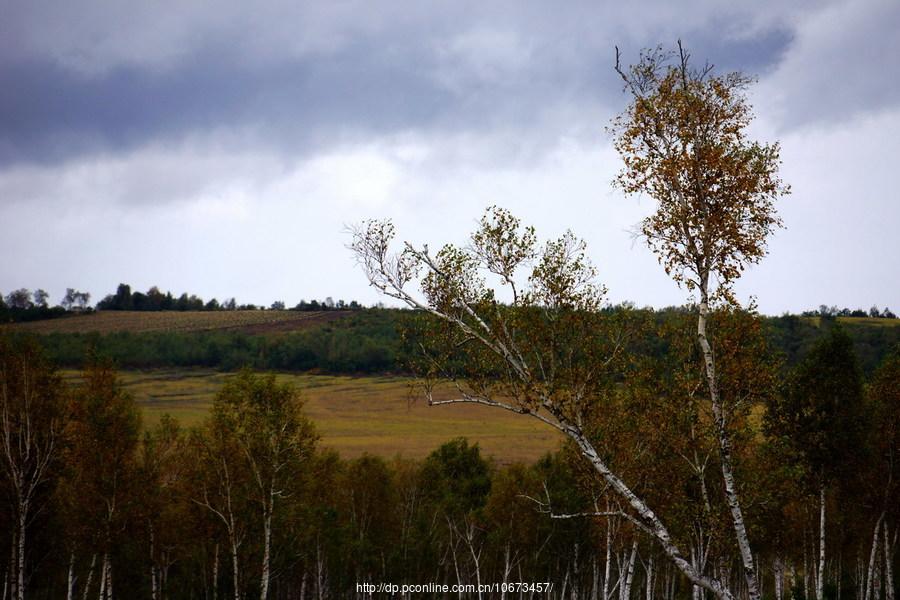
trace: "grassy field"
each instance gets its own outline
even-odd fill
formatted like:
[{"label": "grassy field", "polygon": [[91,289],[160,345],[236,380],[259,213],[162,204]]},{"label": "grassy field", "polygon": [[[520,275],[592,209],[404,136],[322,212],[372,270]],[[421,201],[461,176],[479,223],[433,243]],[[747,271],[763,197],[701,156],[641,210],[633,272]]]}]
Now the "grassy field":
[{"label": "grassy field", "polygon": [[[843,325],[854,326],[893,327],[900,326],[900,319],[879,318],[867,317],[836,317],[837,322]],[[807,320],[817,326],[821,325],[821,317],[803,317]]]},{"label": "grassy field", "polygon": [[[300,390],[306,402],[305,411],[315,422],[322,437],[322,445],[337,450],[343,457],[356,457],[366,453],[389,457],[400,455],[410,458],[421,458],[449,439],[462,436],[479,443],[484,453],[503,463],[534,460],[558,447],[562,438],[557,432],[531,418],[488,407],[473,405],[456,405],[429,407],[412,392],[409,379],[396,377],[362,377],[279,374],[279,379],[293,382]],[[197,425],[207,414],[213,397],[228,375],[204,370],[158,370],[145,372],[127,371],[121,374],[125,387],[132,392],[142,411],[145,425],[153,425],[164,413],[169,413],[185,425]],[[80,376],[77,371],[65,371],[66,377],[74,380]]]},{"label": "grassy field", "polygon": [[135,333],[162,331],[181,332],[220,330],[232,330],[260,333],[295,330],[350,314],[345,311],[311,312],[247,310],[230,311],[100,311],[93,313],[46,320],[21,323],[5,326],[17,331],[25,331],[38,334],[59,333],[86,333],[91,332],[108,333],[125,331]]}]

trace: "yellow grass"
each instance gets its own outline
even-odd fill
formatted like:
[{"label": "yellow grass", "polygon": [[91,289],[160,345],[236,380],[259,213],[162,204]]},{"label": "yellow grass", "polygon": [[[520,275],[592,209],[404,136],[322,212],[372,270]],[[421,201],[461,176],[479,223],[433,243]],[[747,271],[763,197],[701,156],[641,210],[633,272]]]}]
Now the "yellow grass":
[{"label": "yellow grass", "polygon": [[837,319],[839,323],[850,325],[861,325],[887,327],[900,326],[900,319],[877,318],[867,317],[838,317]]},{"label": "yellow grass", "polygon": [[[501,463],[530,462],[559,447],[562,435],[532,418],[489,407],[474,405],[453,405],[430,407],[410,393],[410,379],[395,377],[363,377],[279,374],[279,379],[293,382],[299,388],[306,403],[305,412],[315,422],[322,437],[322,445],[336,450],[344,457],[357,457],[365,453],[389,457],[400,455],[409,458],[421,458],[449,439],[462,436],[479,443],[484,453]],[[214,395],[228,375],[205,370],[155,370],[146,372],[126,371],[121,374],[124,385],[131,392],[142,409],[145,425],[152,426],[166,412],[185,425],[197,425],[207,415]],[[64,374],[73,380],[80,376],[74,370]]]},{"label": "yellow grass", "polygon": [[[900,319],[877,318],[867,317],[837,317],[837,322],[846,325],[861,325],[881,327],[891,327],[900,326]],[[803,317],[817,327],[821,326],[821,317]]]},{"label": "yellow grass", "polygon": [[245,328],[282,324],[295,324],[300,326],[322,317],[323,313],[314,312],[247,310],[232,311],[162,311],[158,312],[136,311],[99,311],[95,313],[9,325],[5,326],[17,331],[26,331],[39,334],[56,333],[78,333],[95,332],[106,333],[127,331],[135,333],[159,331],[170,331],[181,332]]}]

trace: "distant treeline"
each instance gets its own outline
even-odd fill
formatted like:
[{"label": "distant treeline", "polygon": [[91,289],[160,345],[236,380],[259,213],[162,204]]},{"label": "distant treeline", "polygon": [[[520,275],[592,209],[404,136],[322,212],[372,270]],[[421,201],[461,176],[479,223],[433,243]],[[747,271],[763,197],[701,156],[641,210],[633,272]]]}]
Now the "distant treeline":
[{"label": "distant treeline", "polygon": [[[252,304],[238,304],[233,297],[220,302],[216,298],[206,301],[194,294],[183,293],[176,298],[171,292],[162,293],[155,285],[145,293],[132,291],[130,285],[119,284],[116,293],[108,295],[96,305],[96,310],[103,310],[164,311],[168,310],[183,311],[249,310],[265,309],[265,307]],[[330,296],[322,301],[313,300],[309,301],[302,300],[290,310],[302,311],[357,310],[363,307],[355,300],[347,303],[343,300],[334,301]],[[284,301],[275,301],[268,308],[272,310],[287,310]]]},{"label": "distant treeline", "polygon": [[[144,292],[132,292],[131,285],[119,284],[115,293],[107,295],[92,308],[90,304],[91,294],[70,287],[58,305],[52,306],[48,302],[49,294],[40,288],[33,292],[25,287],[4,295],[0,294],[0,322],[23,322],[55,318],[74,313],[83,313],[95,310],[146,311],[196,311],[263,310],[267,307],[250,304],[238,304],[234,297],[221,301],[215,298],[206,301],[194,294],[183,293],[177,297],[170,291],[163,293],[156,285]],[[267,310],[323,311],[338,310],[359,310],[364,307],[355,300],[348,302],[327,297],[323,300],[302,300],[291,309],[282,301],[274,301]]]},{"label": "distant treeline", "polygon": [[116,333],[52,334],[40,337],[48,354],[56,364],[71,367],[81,367],[87,352],[91,351],[114,360],[120,368],[203,367],[231,371],[246,366],[265,370],[298,371],[316,370],[337,373],[371,373],[397,371],[405,361],[400,351],[400,338],[396,331],[394,320],[389,314],[382,315],[376,310],[367,310],[322,326],[275,336],[257,335],[233,331]]},{"label": "distant treeline", "polygon": [[[92,351],[111,358],[122,368],[204,367],[230,371],[249,366],[257,369],[287,371],[317,371],[335,373],[363,373],[408,372],[414,346],[403,341],[403,336],[416,328],[416,320],[425,317],[412,311],[392,309],[365,309],[344,318],[300,331],[275,335],[261,335],[234,331],[54,334],[42,336],[43,345],[54,362],[67,367],[81,367],[88,352]],[[786,368],[795,365],[835,321],[827,319],[819,321],[796,316],[766,318],[771,347],[782,354]],[[844,324],[865,373],[870,374],[895,345],[900,344],[900,326],[848,322]],[[661,356],[668,348],[650,333],[643,339],[631,341],[645,354]],[[658,322],[677,318],[683,314],[680,308],[655,311],[641,309],[632,311],[639,317]]]},{"label": "distant treeline", "polygon": [[817,310],[811,310],[801,313],[802,316],[827,318],[844,317],[860,317],[881,318],[896,319],[898,316],[887,307],[880,309],[876,306],[872,306],[868,311],[858,308],[852,310],[846,307],[840,308],[833,306],[820,305]]}]

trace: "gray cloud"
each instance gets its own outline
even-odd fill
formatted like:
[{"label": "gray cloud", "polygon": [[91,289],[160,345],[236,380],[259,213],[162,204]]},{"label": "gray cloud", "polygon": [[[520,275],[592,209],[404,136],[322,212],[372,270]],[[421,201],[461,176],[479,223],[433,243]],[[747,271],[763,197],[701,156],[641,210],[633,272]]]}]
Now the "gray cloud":
[{"label": "gray cloud", "polygon": [[774,116],[783,130],[800,127],[823,125],[854,118],[869,112],[900,106],[900,80],[894,74],[900,54],[900,5],[891,0],[858,0],[829,7],[818,12],[798,25],[792,45],[757,93],[767,97]]},{"label": "gray cloud", "polygon": [[[588,240],[613,299],[660,305],[681,302],[685,295],[668,281],[648,251],[631,240],[627,230],[653,207],[649,199],[623,199],[608,186],[619,164],[603,128],[627,101],[612,67],[614,44],[630,62],[643,47],[683,40],[696,59],[760,75],[753,97],[760,117],[754,132],[784,142],[785,177],[795,188],[783,211],[789,228],[773,241],[773,256],[747,275],[747,288],[768,312],[803,309],[823,302],[867,305],[900,297],[900,284],[867,267],[868,254],[897,255],[900,242],[883,238],[883,223],[896,222],[896,204],[886,194],[896,176],[879,157],[894,156],[900,83],[890,75],[898,54],[899,11],[891,0],[722,3],[714,0],[567,3],[563,8],[542,2],[386,2],[264,3],[185,1],[163,3],[51,2],[5,4],[0,32],[0,252],[18,259],[0,264],[0,289],[44,286],[55,295],[71,285],[103,295],[123,281],[264,303],[326,295],[375,301],[343,248],[342,226],[367,217],[392,216],[403,231],[418,239],[459,241],[487,204],[505,205],[552,236],[571,226]],[[854,265],[853,286],[862,297],[849,299],[851,287],[817,276],[822,261]],[[839,207],[857,189],[857,209],[886,219],[859,218],[849,231]],[[848,148],[855,154],[843,169],[828,169]],[[865,185],[854,188],[854,172],[868,171]],[[826,242],[847,235],[848,247]]]},{"label": "gray cloud", "polygon": [[[0,163],[55,162],[95,151],[126,151],[161,140],[177,141],[197,132],[238,129],[249,143],[301,154],[348,139],[401,131],[478,131],[516,127],[526,136],[541,136],[545,127],[570,129],[578,123],[545,122],[564,107],[618,106],[623,99],[611,66],[613,45],[618,44],[633,57],[641,46],[685,36],[698,56],[716,56],[723,68],[763,69],[782,52],[790,36],[783,24],[723,35],[720,23],[728,17],[712,11],[670,13],[665,2],[639,13],[649,24],[602,7],[569,14],[546,5],[499,5],[480,10],[448,3],[429,15],[417,4],[393,3],[382,13],[370,15],[363,4],[351,3],[343,10],[326,5],[265,6],[258,12],[240,12],[234,3],[147,13],[146,4],[134,14],[102,4],[72,14],[74,4],[51,10],[36,4],[7,20],[5,59],[0,61]],[[622,28],[606,14],[622,17]],[[639,37],[657,29],[656,38]]]}]

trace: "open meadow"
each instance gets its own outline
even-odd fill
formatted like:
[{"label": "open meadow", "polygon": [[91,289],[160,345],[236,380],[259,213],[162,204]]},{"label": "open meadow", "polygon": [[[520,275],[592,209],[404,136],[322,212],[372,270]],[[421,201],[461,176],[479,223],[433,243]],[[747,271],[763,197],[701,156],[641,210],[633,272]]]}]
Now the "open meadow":
[{"label": "open meadow", "polygon": [[[484,453],[500,463],[530,462],[559,447],[562,437],[557,432],[529,417],[479,405],[452,405],[429,407],[411,386],[408,378],[384,376],[372,377],[278,374],[279,380],[292,382],[298,387],[305,402],[305,413],[316,423],[323,446],[338,451],[344,458],[354,458],[366,453],[387,457],[422,458],[443,443],[455,437],[465,437],[481,446]],[[154,370],[150,371],[123,371],[121,377],[124,385],[134,396],[142,411],[144,426],[152,426],[167,412],[185,426],[197,425],[208,414],[214,395],[230,374],[206,370]],[[73,380],[80,378],[79,371],[65,371],[65,378]]]}]

